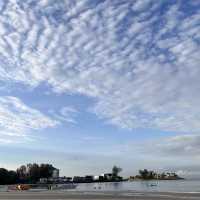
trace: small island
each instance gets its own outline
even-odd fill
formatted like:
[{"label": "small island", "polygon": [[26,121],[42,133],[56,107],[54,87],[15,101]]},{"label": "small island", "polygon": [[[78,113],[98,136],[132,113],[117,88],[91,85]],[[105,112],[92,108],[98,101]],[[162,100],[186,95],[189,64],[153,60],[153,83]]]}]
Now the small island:
[{"label": "small island", "polygon": [[67,184],[90,183],[115,182],[129,181],[146,180],[180,180],[184,179],[180,177],[175,173],[169,172],[158,173],[154,171],[145,169],[143,170],[139,170],[139,174],[135,176],[130,176],[129,178],[125,178],[119,175],[122,170],[123,169],[115,165],[111,170],[111,172],[105,173],[98,175],[91,175],[68,177],[59,175],[60,170],[56,168],[51,164],[47,164],[41,163],[43,164],[32,163],[34,164],[28,163],[30,164],[20,166],[16,171],[10,171],[4,168],[0,168],[0,185],[20,185],[20,187],[28,184],[29,189],[30,185],[34,185],[34,187],[43,185],[48,187],[50,185],[63,184]]},{"label": "small island", "polygon": [[139,170],[139,175],[134,176],[130,176],[129,179],[130,181],[137,180],[182,180],[185,179],[179,176],[174,172],[166,172],[158,173],[154,171],[145,169],[143,170]]}]

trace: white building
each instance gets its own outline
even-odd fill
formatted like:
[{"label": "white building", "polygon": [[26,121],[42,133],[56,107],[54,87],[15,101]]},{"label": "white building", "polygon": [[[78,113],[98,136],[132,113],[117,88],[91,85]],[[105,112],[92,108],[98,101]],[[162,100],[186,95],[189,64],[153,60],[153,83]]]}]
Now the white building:
[{"label": "white building", "polygon": [[55,178],[59,178],[59,169],[54,169],[52,174],[52,178],[57,179]]},{"label": "white building", "polygon": [[96,181],[99,181],[99,176],[94,176],[94,180]]}]

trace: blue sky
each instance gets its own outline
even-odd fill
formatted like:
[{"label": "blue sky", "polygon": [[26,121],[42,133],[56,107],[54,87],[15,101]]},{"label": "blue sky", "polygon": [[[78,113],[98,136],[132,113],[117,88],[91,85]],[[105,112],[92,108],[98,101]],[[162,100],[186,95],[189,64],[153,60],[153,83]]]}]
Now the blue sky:
[{"label": "blue sky", "polygon": [[114,164],[121,166],[124,170],[123,174],[127,176],[136,173],[138,169],[145,167],[158,170],[173,169],[185,176],[199,173],[198,169],[200,146],[200,119],[199,94],[200,60],[199,56],[200,48],[200,1],[196,0],[101,0],[62,0],[58,1],[50,0],[2,0],[0,4],[0,154],[1,158],[0,166],[12,169],[21,164],[32,162],[50,162],[60,169],[62,175],[71,175],[98,174],[111,169]]}]

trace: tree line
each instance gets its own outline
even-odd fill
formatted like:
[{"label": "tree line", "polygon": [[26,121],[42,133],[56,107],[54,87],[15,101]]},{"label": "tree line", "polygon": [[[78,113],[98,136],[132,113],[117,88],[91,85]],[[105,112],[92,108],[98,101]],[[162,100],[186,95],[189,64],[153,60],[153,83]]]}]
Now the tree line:
[{"label": "tree line", "polygon": [[138,174],[135,178],[146,180],[156,179],[161,180],[173,180],[184,179],[180,177],[175,173],[168,173],[170,172],[166,173],[165,172],[161,173],[157,173],[157,172],[145,169],[143,170],[139,170],[139,176]]},{"label": "tree line", "polygon": [[112,169],[112,173],[113,177],[114,178],[118,177],[119,174],[122,170],[123,169],[114,165]]},{"label": "tree line", "polygon": [[52,177],[53,171],[53,170],[57,169],[50,164],[40,164],[32,163],[34,164],[28,163],[30,164],[20,166],[16,171],[10,170],[8,170],[4,168],[0,168],[0,185],[9,184],[26,183],[33,184],[38,182],[40,178],[48,178]]}]

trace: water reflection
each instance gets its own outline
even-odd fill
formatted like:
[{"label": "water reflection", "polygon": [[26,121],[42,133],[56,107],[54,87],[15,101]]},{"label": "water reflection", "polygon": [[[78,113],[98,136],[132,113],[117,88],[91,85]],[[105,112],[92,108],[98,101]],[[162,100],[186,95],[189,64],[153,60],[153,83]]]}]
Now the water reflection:
[{"label": "water reflection", "polygon": [[194,181],[180,180],[178,181],[141,181],[125,182],[105,183],[92,183],[82,184],[78,184],[76,190],[83,191],[95,191],[99,190],[104,191],[160,191],[167,192],[165,191],[174,192],[200,192],[200,181]]},{"label": "water reflection", "polygon": [[118,190],[118,189],[122,188],[122,182],[117,182],[113,183],[113,185],[114,189]]}]

